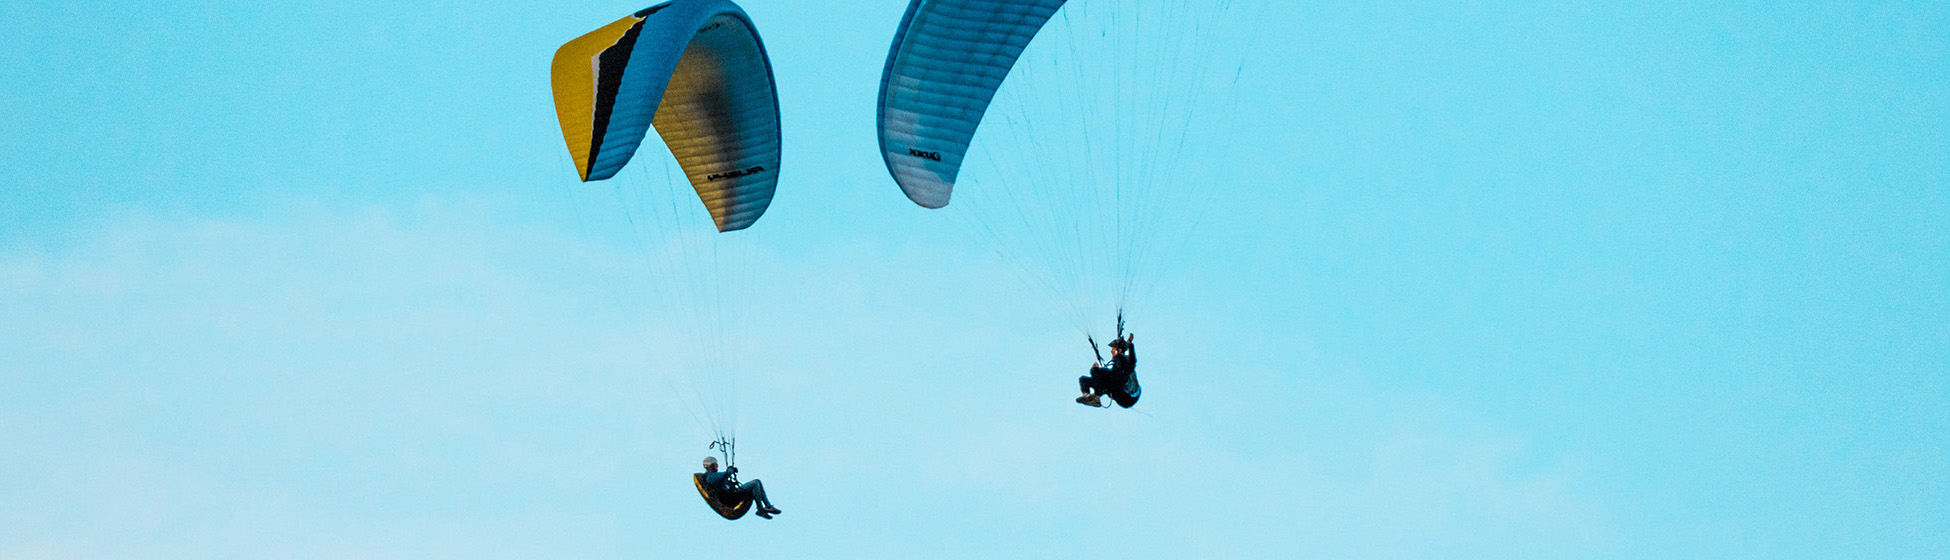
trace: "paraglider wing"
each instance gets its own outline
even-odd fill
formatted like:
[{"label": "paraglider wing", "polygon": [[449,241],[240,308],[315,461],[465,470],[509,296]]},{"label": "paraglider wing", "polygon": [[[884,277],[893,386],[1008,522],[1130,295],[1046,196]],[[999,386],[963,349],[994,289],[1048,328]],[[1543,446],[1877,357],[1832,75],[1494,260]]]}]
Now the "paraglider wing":
[{"label": "paraglider wing", "polygon": [[909,199],[922,206],[935,209],[946,206],[973,135],[997,90],[1030,41],[1065,0],[912,0],[895,36],[883,73],[878,112],[879,140],[887,168]]},{"label": "paraglider wing", "polygon": [[612,178],[631,158],[653,124],[713,217],[719,232],[747,228],[764,213],[774,194],[780,157],[778,101],[768,57],[750,19],[738,6],[726,0],[677,0],[642,10],[568,42],[557,51],[552,66],[552,88],[565,141],[584,182]]}]

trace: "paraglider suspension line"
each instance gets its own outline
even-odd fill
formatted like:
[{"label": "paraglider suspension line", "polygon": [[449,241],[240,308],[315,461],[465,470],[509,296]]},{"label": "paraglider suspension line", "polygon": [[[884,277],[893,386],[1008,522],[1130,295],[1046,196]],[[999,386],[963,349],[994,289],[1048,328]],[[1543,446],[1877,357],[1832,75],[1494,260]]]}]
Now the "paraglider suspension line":
[{"label": "paraglider suspension line", "polygon": [[[1093,335],[1086,335],[1094,353],[1099,366],[1106,365],[1106,361],[1103,356],[1099,345],[1095,341]],[[1116,326],[1116,337],[1114,340],[1123,338],[1125,330],[1125,323],[1123,314],[1123,310],[1120,306],[1117,313]]]}]

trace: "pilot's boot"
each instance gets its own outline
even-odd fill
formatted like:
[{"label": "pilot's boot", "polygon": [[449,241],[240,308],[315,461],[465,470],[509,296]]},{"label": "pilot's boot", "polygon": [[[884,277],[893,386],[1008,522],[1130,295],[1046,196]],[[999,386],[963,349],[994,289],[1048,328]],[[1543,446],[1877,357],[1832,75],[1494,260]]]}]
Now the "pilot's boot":
[{"label": "pilot's boot", "polygon": [[1094,407],[1102,407],[1101,400],[1101,395],[1092,392],[1079,397],[1076,400],[1078,403]]}]

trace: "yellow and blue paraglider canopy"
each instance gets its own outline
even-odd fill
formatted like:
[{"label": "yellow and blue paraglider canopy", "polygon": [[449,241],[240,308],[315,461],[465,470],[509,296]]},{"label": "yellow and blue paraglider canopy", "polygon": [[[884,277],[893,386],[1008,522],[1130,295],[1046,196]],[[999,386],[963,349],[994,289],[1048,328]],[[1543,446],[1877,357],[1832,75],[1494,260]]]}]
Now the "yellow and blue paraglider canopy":
[{"label": "yellow and blue paraglider canopy", "polygon": [[558,117],[567,147],[584,182],[611,178],[627,164],[653,124],[722,232],[749,228],[768,208],[776,186],[780,154],[778,101],[769,59],[749,17],[737,5],[725,0],[677,0],[641,10],[568,42],[557,51],[552,66],[552,85]]}]

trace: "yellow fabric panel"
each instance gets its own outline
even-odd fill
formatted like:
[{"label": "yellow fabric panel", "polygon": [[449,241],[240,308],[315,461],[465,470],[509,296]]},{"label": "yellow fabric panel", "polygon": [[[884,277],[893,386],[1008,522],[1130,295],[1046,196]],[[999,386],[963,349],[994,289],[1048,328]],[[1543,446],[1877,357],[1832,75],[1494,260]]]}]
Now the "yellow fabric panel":
[{"label": "yellow fabric panel", "polygon": [[701,196],[707,200],[723,196],[715,190],[721,186],[706,181],[704,175],[728,167],[727,156],[736,156],[723,149],[736,140],[728,137],[734,132],[715,128],[723,122],[710,114],[726,96],[723,63],[718,53],[700,43],[692,43],[683,56],[666,89],[654,120],[655,126]]},{"label": "yellow fabric panel", "polygon": [[587,180],[590,165],[589,154],[593,132],[598,56],[605,50],[613,46],[630,29],[645,18],[627,16],[568,42],[558,49],[552,63],[551,76],[553,94],[563,135],[581,178]]},{"label": "yellow fabric panel", "polygon": [[668,84],[654,118],[654,125],[722,231],[745,202],[736,195],[747,186],[776,175],[741,177],[739,171],[776,162],[778,148],[776,142],[749,143],[755,129],[776,129],[775,106],[769,87],[734,87],[734,77],[764,76],[769,80],[769,71],[749,28],[736,17],[723,15],[710,19],[686,49]]},{"label": "yellow fabric panel", "polygon": [[751,505],[750,500],[740,500],[732,504],[725,504],[714,498],[711,492],[703,487],[703,482],[704,473],[694,473],[693,480],[698,491],[708,505],[727,519],[735,520],[743,516]]}]

